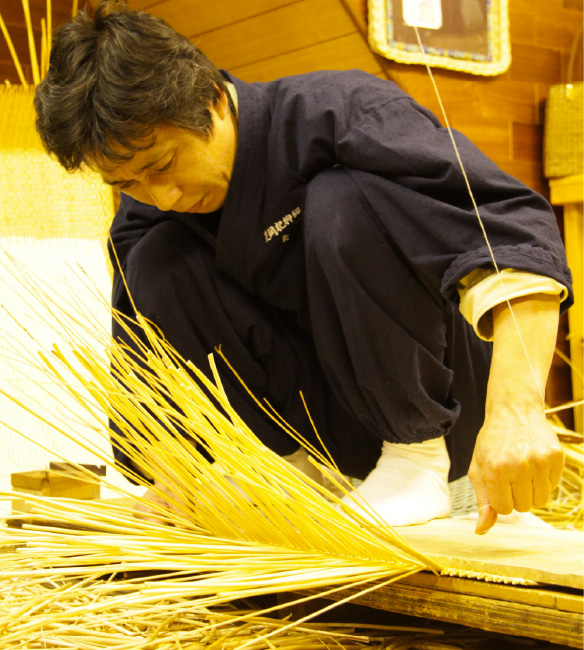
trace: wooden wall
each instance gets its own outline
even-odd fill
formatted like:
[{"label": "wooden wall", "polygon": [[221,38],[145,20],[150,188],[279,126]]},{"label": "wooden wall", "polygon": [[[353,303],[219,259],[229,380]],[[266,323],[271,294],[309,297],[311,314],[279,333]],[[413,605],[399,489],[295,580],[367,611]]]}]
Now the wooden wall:
[{"label": "wooden wall", "polygon": [[[27,31],[21,0],[0,0],[0,13],[7,27],[10,37],[17,52],[18,57],[28,82],[32,83],[32,75],[30,61]],[[0,31],[0,84],[7,80],[13,83],[19,83],[19,79],[17,74],[8,47],[2,34]],[[29,0],[31,22],[35,36],[37,55],[40,61],[41,23],[41,19],[46,17],[47,0]],[[72,0],[53,0],[52,22],[56,25],[70,17],[72,8]]]},{"label": "wooden wall", "polygon": [[[372,54],[367,44],[365,0],[226,0],[212,4],[205,0],[130,0],[130,4],[164,18],[178,30],[190,37],[221,67],[248,81],[273,79],[281,76],[320,69],[344,69],[356,67],[394,80],[421,103],[438,113],[438,106],[426,72],[422,67],[394,63]],[[503,168],[547,196],[548,190],[542,171],[543,104],[550,84],[564,81],[571,41],[582,19],[582,3],[578,0],[510,0],[510,18],[513,63],[507,73],[493,79],[440,70],[435,73],[449,119],[454,127],[463,131],[490,157]]]},{"label": "wooden wall", "polygon": [[[394,63],[373,54],[367,45],[366,0],[154,0],[129,0],[129,5],[161,17],[200,46],[218,64],[246,81],[261,81],[314,70],[359,68],[394,80],[421,103],[438,113],[437,101],[425,70],[421,67]],[[482,77],[436,69],[435,75],[451,125],[461,130],[501,167],[544,195],[549,196],[548,184],[543,177],[542,148],[544,104],[549,85],[565,81],[570,45],[583,17],[582,0],[509,0],[513,64],[506,73],[494,78]],[[20,0],[0,0],[0,9],[24,61],[28,60],[26,38]],[[0,79],[16,80],[5,44],[0,36]],[[567,380],[560,377],[553,384],[552,402],[569,399]],[[71,0],[53,0],[55,24],[70,12]],[[38,25],[45,0],[30,0],[34,23]],[[559,339],[567,334],[565,323]],[[565,370],[557,368],[560,376]]]},{"label": "wooden wall", "polygon": [[[394,63],[372,54],[367,43],[366,0],[216,0],[128,0],[133,8],[146,10],[164,19],[195,42],[221,67],[248,81],[261,81],[314,70],[359,68],[394,80],[421,103],[438,113],[438,105],[426,72],[422,67]],[[503,168],[547,196],[549,192],[542,173],[543,108],[549,85],[565,80],[570,45],[583,17],[581,0],[509,0],[513,63],[505,74],[492,78],[434,70],[451,124],[466,133],[481,149]],[[0,9],[29,78],[30,70],[25,22],[20,0],[0,0]],[[0,35],[0,80],[18,81],[5,41]],[[29,0],[38,43],[40,39],[40,19],[44,14],[47,0]],[[72,0],[53,0],[53,23],[57,24],[71,13]]]}]

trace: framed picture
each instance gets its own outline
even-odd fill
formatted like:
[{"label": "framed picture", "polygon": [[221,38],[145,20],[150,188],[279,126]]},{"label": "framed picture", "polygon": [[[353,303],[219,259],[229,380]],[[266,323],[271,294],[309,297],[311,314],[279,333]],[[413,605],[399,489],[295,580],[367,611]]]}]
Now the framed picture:
[{"label": "framed picture", "polygon": [[[423,64],[427,61],[431,67],[440,67],[480,75],[496,75],[505,72],[511,63],[508,11],[508,0],[368,0],[369,18],[369,42],[374,51],[389,59],[408,64]],[[417,28],[425,55],[421,52],[415,28]]]}]

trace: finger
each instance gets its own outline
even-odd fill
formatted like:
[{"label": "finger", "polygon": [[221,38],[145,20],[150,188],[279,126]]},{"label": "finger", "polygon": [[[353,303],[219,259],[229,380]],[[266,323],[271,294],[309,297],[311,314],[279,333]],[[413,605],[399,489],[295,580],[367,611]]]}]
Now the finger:
[{"label": "finger", "polygon": [[490,504],[486,504],[479,508],[478,515],[479,515],[475,529],[475,533],[478,535],[482,535],[486,533],[494,526],[497,521],[498,516],[495,510],[491,506]]},{"label": "finger", "polygon": [[533,482],[533,507],[541,508],[545,506],[550,498],[552,490],[551,481],[549,478],[542,477],[542,478]]},{"label": "finger", "polygon": [[561,454],[559,454],[552,459],[550,474],[551,491],[555,490],[559,483],[561,479],[563,471],[564,465],[564,457],[565,455],[563,449],[561,449]]},{"label": "finger", "polygon": [[475,492],[478,508],[478,519],[475,529],[475,533],[479,535],[485,534],[497,521],[497,514],[490,505],[487,487],[483,481],[475,475],[473,478],[473,485]]},{"label": "finger", "polygon": [[527,512],[532,509],[533,501],[533,486],[531,480],[523,480],[525,481],[518,482],[511,485],[511,489],[513,501],[513,509],[519,512]]},{"label": "finger", "polygon": [[510,483],[501,477],[491,481],[487,479],[484,480],[485,488],[487,492],[487,501],[498,514],[508,514],[512,512],[514,507],[514,500],[512,487]]}]

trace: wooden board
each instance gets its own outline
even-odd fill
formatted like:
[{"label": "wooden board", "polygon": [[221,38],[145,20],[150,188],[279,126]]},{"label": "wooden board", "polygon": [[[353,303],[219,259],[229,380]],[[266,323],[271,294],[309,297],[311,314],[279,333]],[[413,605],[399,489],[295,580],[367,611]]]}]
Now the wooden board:
[{"label": "wooden board", "polygon": [[479,536],[474,533],[475,522],[469,520],[441,519],[423,525],[398,528],[398,532],[413,546],[446,567],[510,578],[518,578],[544,584],[580,589],[584,589],[584,533],[576,531],[564,531],[551,528],[498,524],[485,535]]},{"label": "wooden board", "polygon": [[[422,572],[363,595],[356,589],[343,590],[326,597],[336,600],[351,598],[353,603],[392,612],[463,625],[504,634],[543,640],[582,649],[584,600],[582,596],[584,555],[584,533],[499,523],[484,536],[474,534],[475,521],[467,520],[445,519],[422,525],[397,528],[397,532],[417,549],[445,566],[461,570],[533,581],[537,586],[518,586],[472,579],[437,576],[428,572]],[[315,594],[318,590],[303,592]]]},{"label": "wooden board", "polygon": [[[335,600],[351,599],[353,603],[391,612],[477,628],[483,630],[558,643],[581,649],[583,637],[583,599],[581,593],[567,593],[563,590],[559,592],[554,588],[514,587],[497,583],[488,583],[475,580],[439,577],[424,572],[360,596],[359,589],[347,589],[326,597]],[[306,590],[302,594],[317,594],[319,590]]]}]

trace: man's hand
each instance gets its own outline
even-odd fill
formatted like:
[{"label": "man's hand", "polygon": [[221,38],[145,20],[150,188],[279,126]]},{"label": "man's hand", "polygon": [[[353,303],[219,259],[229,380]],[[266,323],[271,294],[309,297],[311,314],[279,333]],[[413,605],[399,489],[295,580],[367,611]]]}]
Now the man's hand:
[{"label": "man's hand", "polygon": [[497,514],[508,514],[514,509],[523,513],[534,507],[544,507],[560,479],[563,467],[563,452],[556,435],[546,421],[543,394],[556,341],[559,309],[557,296],[538,295],[515,299],[511,303],[515,320],[506,302],[493,308],[494,341],[493,356],[487,394],[485,422],[477,438],[469,475],[476,493],[479,512],[476,532],[483,535],[497,522]]},{"label": "man's hand", "polygon": [[156,506],[160,507],[167,511],[174,512],[184,515],[184,510],[182,512],[176,496],[161,480],[155,480],[155,487],[158,489],[150,489],[145,492],[140,501],[137,501],[134,507],[134,516],[149,523],[164,524],[170,524],[170,522]]},{"label": "man's hand", "polygon": [[547,422],[542,407],[529,413],[509,412],[503,409],[487,419],[478,436],[469,473],[469,477],[474,487],[479,508],[479,516],[476,532],[483,535],[497,522],[497,514],[509,514],[513,509],[524,513],[535,507],[544,507],[560,480],[563,467],[563,451],[557,437]]}]

